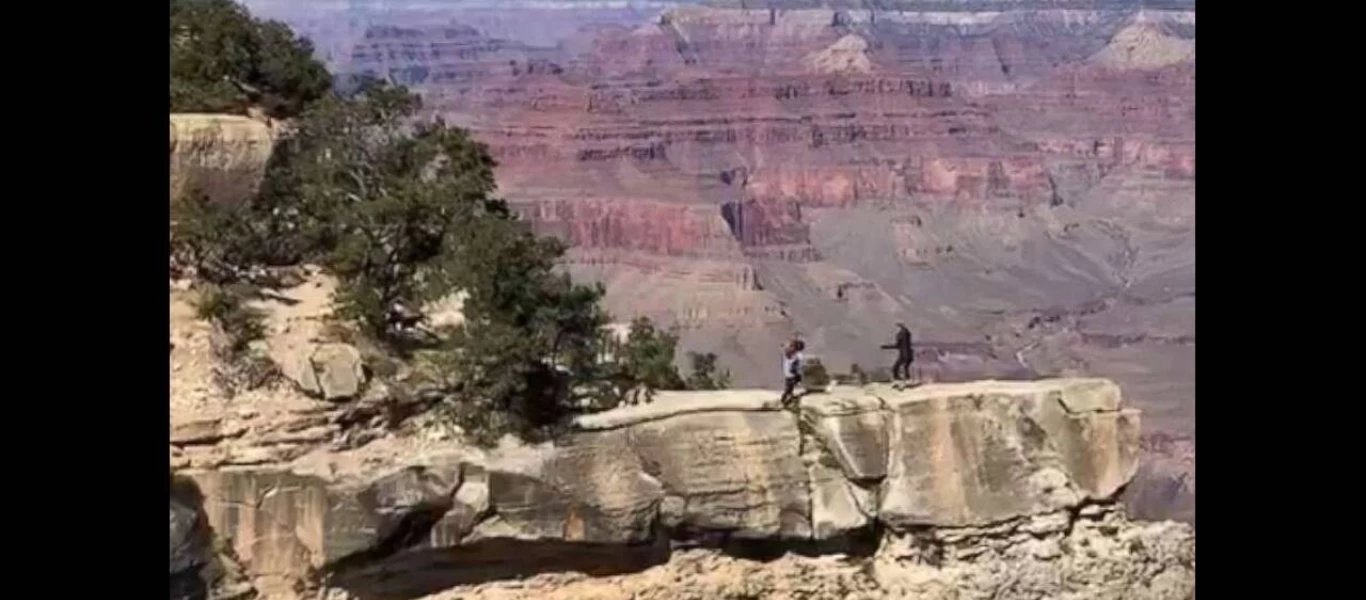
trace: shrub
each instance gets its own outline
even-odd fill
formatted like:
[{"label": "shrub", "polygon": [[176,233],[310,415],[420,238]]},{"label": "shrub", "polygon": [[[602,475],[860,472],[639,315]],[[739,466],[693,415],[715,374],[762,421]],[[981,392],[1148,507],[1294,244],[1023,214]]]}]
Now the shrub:
[{"label": "shrub", "polygon": [[861,386],[867,384],[869,381],[869,377],[858,363],[853,363],[850,368],[850,376],[853,383]]},{"label": "shrub", "polygon": [[256,200],[241,204],[213,203],[202,194],[196,194],[171,205],[170,245],[172,273],[189,268],[198,279],[217,285],[229,285],[248,280],[263,281],[263,268],[297,263],[301,255],[298,239],[279,229],[281,221],[270,214],[270,210]]},{"label": "shrub", "polygon": [[691,371],[686,381],[686,389],[697,390],[717,390],[729,388],[731,381],[731,375],[729,370],[719,370],[717,364],[718,360],[716,354],[710,352],[706,353],[688,352],[691,365]]},{"label": "shrub", "polygon": [[246,300],[251,293],[250,289],[241,285],[226,287],[214,285],[208,285],[200,292],[195,306],[198,317],[208,321],[218,327],[226,337],[227,343],[222,345],[220,358],[235,359],[246,353],[251,343],[265,338],[264,314],[260,311],[246,304]]},{"label": "shrub", "polygon": [[233,395],[244,389],[255,389],[268,384],[279,375],[278,366],[263,352],[254,347],[254,343],[265,339],[264,313],[246,304],[255,291],[249,286],[241,283],[229,286],[208,285],[201,290],[195,306],[198,316],[214,325],[212,347],[219,364],[214,367],[214,381],[226,393]]},{"label": "shrub", "polygon": [[686,386],[675,365],[678,337],[674,329],[659,329],[648,317],[638,317],[631,322],[626,340],[611,344],[611,360],[597,368],[598,378],[603,385],[598,386],[597,408],[609,408],[618,404],[633,404],[651,401],[657,390],[684,390]]}]

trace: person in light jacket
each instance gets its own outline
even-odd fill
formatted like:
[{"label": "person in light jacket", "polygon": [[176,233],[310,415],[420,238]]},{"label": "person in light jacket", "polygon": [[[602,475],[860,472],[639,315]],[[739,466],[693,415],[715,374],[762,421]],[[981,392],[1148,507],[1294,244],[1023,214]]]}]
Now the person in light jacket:
[{"label": "person in light jacket", "polygon": [[784,380],[784,390],[780,402],[786,408],[797,401],[796,389],[801,380],[802,375],[804,342],[799,339],[794,339],[784,348],[782,362],[782,369]]}]

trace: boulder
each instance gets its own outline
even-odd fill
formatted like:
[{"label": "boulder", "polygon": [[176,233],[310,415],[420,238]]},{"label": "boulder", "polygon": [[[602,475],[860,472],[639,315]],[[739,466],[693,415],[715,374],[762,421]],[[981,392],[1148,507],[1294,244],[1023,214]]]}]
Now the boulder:
[{"label": "boulder", "polygon": [[353,399],[360,395],[367,380],[361,355],[354,346],[338,343],[328,343],[307,347],[287,360],[283,370],[286,376],[296,383],[305,393],[329,401],[341,401]]}]

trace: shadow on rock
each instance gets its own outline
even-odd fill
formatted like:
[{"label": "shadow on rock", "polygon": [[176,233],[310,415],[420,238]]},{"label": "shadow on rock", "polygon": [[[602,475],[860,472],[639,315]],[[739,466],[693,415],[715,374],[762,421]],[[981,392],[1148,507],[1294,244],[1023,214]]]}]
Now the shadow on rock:
[{"label": "shadow on rock", "polygon": [[636,545],[595,544],[549,540],[526,541],[506,539],[485,540],[462,546],[405,550],[379,561],[334,570],[324,583],[329,587],[341,588],[358,600],[410,600],[459,586],[473,586],[496,581],[523,579],[543,574],[570,573],[599,577],[633,574],[667,563],[673,551],[686,548],[708,548],[732,557],[767,562],[787,555],[820,556],[834,552],[843,553],[854,559],[873,555],[882,532],[880,527],[869,527],[835,539],[818,541],[789,541],[737,539],[721,533],[682,535],[676,532],[672,537],[689,541],[669,541],[669,534],[661,533],[656,542]]},{"label": "shadow on rock", "polygon": [[498,580],[522,579],[546,573],[580,573],[595,577],[634,573],[668,561],[669,547],[659,544],[637,545],[608,545],[562,542],[550,540],[528,541],[500,539],[481,541],[464,546],[406,550],[376,563],[339,570],[330,575],[325,585],[343,589],[359,600],[405,600],[423,596],[454,587],[480,584]]},{"label": "shadow on rock", "polygon": [[255,597],[254,591],[229,548],[221,548],[215,543],[216,537],[204,508],[205,496],[193,479],[175,476],[172,472],[170,480],[170,584],[169,599],[174,600],[205,600],[211,597],[222,600]]},{"label": "shadow on rock", "polygon": [[1175,436],[1158,432],[1145,436],[1140,443],[1143,459],[1141,465],[1122,497],[1130,515],[1140,520],[1173,520],[1195,525],[1195,459],[1194,438],[1189,436]]},{"label": "shadow on rock", "polygon": [[169,596],[171,600],[203,600],[208,597],[209,587],[201,572],[213,559],[212,539],[213,534],[203,510],[204,496],[192,480],[171,475],[170,483],[170,591]]}]

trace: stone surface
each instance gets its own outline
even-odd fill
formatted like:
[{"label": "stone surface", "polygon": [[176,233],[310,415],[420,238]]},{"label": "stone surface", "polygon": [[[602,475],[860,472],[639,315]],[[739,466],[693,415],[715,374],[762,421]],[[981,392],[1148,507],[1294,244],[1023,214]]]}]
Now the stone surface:
[{"label": "stone surface", "polygon": [[810,503],[811,538],[821,541],[835,539],[863,529],[873,522],[876,511],[876,489],[856,484],[845,476],[841,466],[821,444],[809,439],[803,449],[802,459],[807,469]]},{"label": "stone surface", "polygon": [[497,534],[478,532],[480,537],[495,536],[528,540],[547,539],[596,543],[632,543],[649,539],[662,494],[659,482],[647,475],[629,440],[625,430],[579,434],[554,448],[516,449],[491,457],[488,467],[488,499],[498,515],[500,530]]},{"label": "stone surface", "polygon": [[194,508],[172,497],[170,504],[170,572],[171,576],[197,570],[209,561],[209,540],[203,529],[203,524]]},{"label": "stone surface", "polygon": [[238,203],[247,200],[258,188],[273,148],[276,134],[269,123],[243,116],[208,114],[170,114],[170,196],[173,203],[197,194],[204,194],[211,202]]},{"label": "stone surface", "polygon": [[[387,586],[402,585],[405,598],[467,584],[560,569],[608,574],[642,569],[669,559],[655,551],[665,537],[701,544],[805,544],[858,540],[879,523],[889,529],[875,579],[858,584],[895,598],[894,589],[934,598],[957,585],[972,590],[968,597],[1099,594],[1103,597],[1176,598],[1188,586],[1194,566],[1182,566],[1191,544],[1189,530],[1154,528],[1129,522],[1115,512],[1115,492],[1133,476],[1138,436],[1122,433],[1137,423],[1112,383],[1092,378],[933,385],[899,391],[886,386],[837,387],[828,395],[806,397],[799,411],[762,410],[758,391],[679,393],[650,412],[634,406],[606,414],[550,445],[504,445],[496,450],[406,464],[401,454],[361,472],[340,475],[281,464],[270,468],[187,471],[203,494],[205,514],[219,536],[255,577],[310,580],[314,573],[332,572],[332,584],[366,597]],[[1018,567],[1031,579],[1018,595],[995,572]],[[1041,569],[1065,560],[1064,579],[1047,579]],[[409,572],[414,579],[387,583],[383,572]],[[1102,553],[1070,545],[1082,535]],[[482,566],[461,572],[459,565],[472,559]],[[859,435],[883,442],[859,443]]]},{"label": "stone surface", "polygon": [[1070,517],[1049,514],[987,530],[963,530],[939,540],[890,535],[872,555],[854,560],[832,556],[809,558],[792,553],[775,560],[759,561],[696,550],[676,552],[667,563],[636,573],[607,577],[587,577],[579,574],[551,573],[514,581],[461,586],[429,596],[425,600],[511,600],[516,599],[569,600],[588,597],[600,600],[709,600],[717,598],[804,598],[816,600],[900,600],[909,598],[935,600],[985,600],[993,598],[1029,598],[1187,600],[1194,597],[1194,542],[1188,527],[1172,523],[1140,524],[1127,522],[1111,514]]},{"label": "stone surface", "polygon": [[676,500],[663,506],[660,517],[668,526],[688,531],[722,531],[741,538],[807,538],[811,535],[809,479],[801,460],[799,431],[791,414],[784,412],[719,411],[678,415],[668,419],[641,423],[627,430],[633,451],[639,456],[646,472],[659,481],[666,496]]},{"label": "stone surface", "polygon": [[837,462],[845,477],[853,481],[878,482],[887,475],[889,409],[880,396],[883,392],[873,388],[836,387],[831,393],[807,397],[802,400],[802,406],[812,425],[815,436]]},{"label": "stone surface", "polygon": [[575,419],[576,427],[587,430],[614,429],[693,413],[767,411],[778,408],[779,394],[763,390],[718,390],[706,394],[666,391],[658,391],[651,402],[619,408],[609,412],[580,416]]},{"label": "stone surface", "polygon": [[[961,526],[984,524],[1075,505],[1084,497],[1109,497],[1134,474],[1137,452],[1136,415],[1118,412],[1119,389],[1110,382],[1091,380],[1054,380],[1046,382],[989,382],[967,385],[927,385],[886,399],[891,412],[889,473],[883,487],[879,517],[893,527],[938,524]],[[1111,411],[1068,412],[1067,404],[1082,406],[1114,406]]]}]

